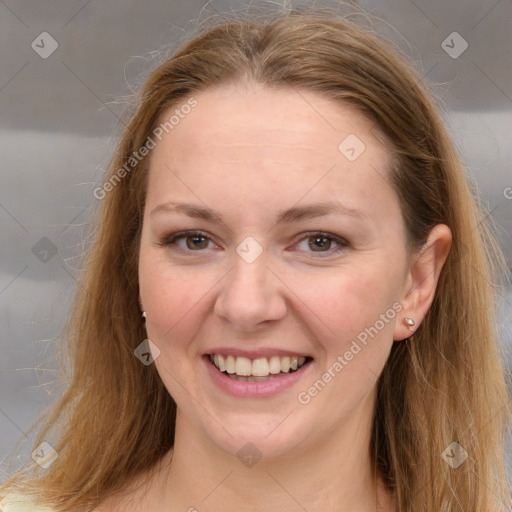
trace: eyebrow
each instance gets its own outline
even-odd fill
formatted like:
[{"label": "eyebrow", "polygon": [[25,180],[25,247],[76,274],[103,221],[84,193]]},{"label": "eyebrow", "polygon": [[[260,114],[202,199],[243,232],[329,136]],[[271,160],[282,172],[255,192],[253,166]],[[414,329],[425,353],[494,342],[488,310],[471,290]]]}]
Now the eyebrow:
[{"label": "eyebrow", "polygon": [[[277,224],[297,222],[301,220],[323,216],[334,213],[353,217],[363,219],[367,217],[362,211],[347,207],[341,203],[337,202],[323,202],[300,206],[295,206],[278,213],[275,222]],[[150,216],[160,211],[181,213],[191,217],[225,224],[224,218],[217,212],[209,208],[189,203],[178,203],[170,201],[157,206],[151,211]]]}]

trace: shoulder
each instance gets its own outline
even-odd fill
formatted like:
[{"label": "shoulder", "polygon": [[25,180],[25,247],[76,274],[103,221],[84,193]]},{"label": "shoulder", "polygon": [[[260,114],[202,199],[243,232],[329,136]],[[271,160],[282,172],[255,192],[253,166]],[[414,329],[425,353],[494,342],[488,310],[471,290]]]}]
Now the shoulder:
[{"label": "shoulder", "polygon": [[38,506],[36,502],[31,498],[25,497],[19,494],[14,494],[12,493],[5,496],[0,496],[0,512],[52,512],[52,509],[46,507]]}]

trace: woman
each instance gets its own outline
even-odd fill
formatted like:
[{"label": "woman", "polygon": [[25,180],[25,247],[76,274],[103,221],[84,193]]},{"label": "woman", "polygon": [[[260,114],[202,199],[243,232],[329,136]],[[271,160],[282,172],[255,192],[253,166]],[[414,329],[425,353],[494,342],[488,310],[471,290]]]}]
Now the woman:
[{"label": "woman", "polygon": [[15,493],[55,511],[300,510],[367,511],[499,511],[511,508],[502,454],[510,413],[493,320],[493,242],[467,186],[462,166],[423,83],[407,63],[370,31],[350,21],[319,12],[291,13],[265,20],[238,20],[221,23],[196,37],[153,72],[142,89],[138,106],[125,130],[105,183],[94,192],[102,202],[97,234],[77,298],[68,336],[74,364],[73,380],[40,432],[37,444],[50,440],[59,457],[37,475],[24,472],[7,483],[6,510],[16,510]]}]

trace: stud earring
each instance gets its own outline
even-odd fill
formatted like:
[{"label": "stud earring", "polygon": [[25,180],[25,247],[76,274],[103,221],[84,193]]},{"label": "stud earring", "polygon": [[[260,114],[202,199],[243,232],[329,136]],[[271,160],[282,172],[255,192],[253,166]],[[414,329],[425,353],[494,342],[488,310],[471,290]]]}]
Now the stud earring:
[{"label": "stud earring", "polygon": [[143,323],[145,323],[147,318],[147,315],[145,311],[143,311],[142,314],[142,319]]},{"label": "stud earring", "polygon": [[405,317],[403,320],[403,324],[409,327],[413,327],[415,325],[415,321],[411,318],[409,317]]}]

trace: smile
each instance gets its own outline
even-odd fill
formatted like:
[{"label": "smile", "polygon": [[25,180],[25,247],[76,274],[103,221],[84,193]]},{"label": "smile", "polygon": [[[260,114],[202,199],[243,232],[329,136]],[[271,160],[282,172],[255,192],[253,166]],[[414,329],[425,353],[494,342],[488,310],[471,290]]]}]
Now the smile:
[{"label": "smile", "polygon": [[298,381],[303,379],[305,374],[310,373],[313,362],[313,358],[309,356],[288,354],[284,355],[273,355],[271,351],[268,357],[262,357],[263,354],[254,354],[253,357],[239,356],[232,354],[218,353],[206,354],[202,357],[213,383],[220,389],[231,396],[242,398],[264,398],[274,396],[296,385]]}]

